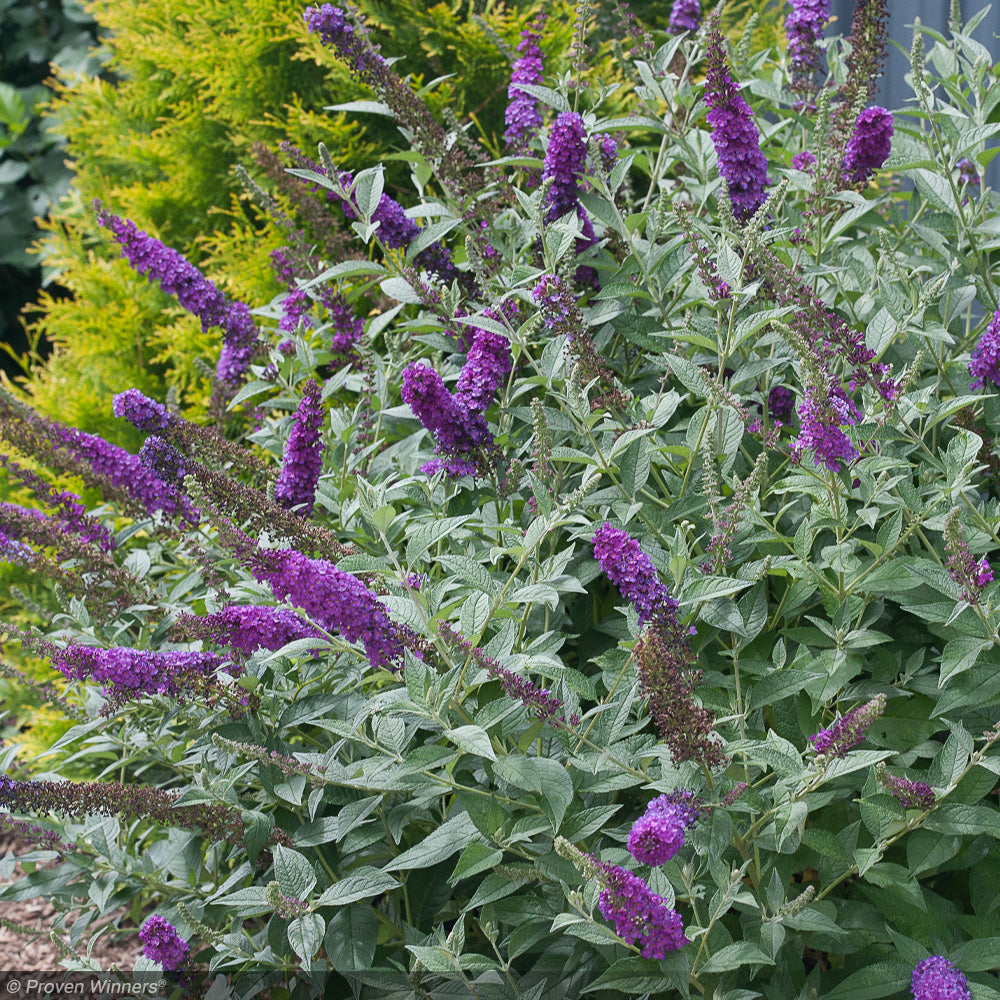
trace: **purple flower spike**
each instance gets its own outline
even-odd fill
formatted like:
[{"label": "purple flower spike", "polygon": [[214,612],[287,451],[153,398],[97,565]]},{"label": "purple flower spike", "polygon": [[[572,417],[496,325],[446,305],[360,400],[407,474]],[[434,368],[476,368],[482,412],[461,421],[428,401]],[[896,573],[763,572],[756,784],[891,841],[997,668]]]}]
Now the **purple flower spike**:
[{"label": "purple flower spike", "polygon": [[552,185],[548,194],[548,204],[547,221],[551,222],[579,207],[578,177],[584,170],[586,163],[586,133],[582,117],[574,112],[563,112],[557,117],[550,130],[548,147],[545,155],[542,180],[552,179]]},{"label": "purple flower spike", "polygon": [[603,571],[624,597],[634,604],[639,614],[639,626],[650,620],[661,618],[672,619],[678,604],[670,595],[648,555],[643,551],[639,542],[628,535],[623,529],[619,529],[606,522],[593,536],[594,554]]},{"label": "purple flower spike", "polygon": [[972,352],[968,370],[971,377],[970,388],[974,390],[985,387],[987,382],[1000,387],[1000,308],[993,315],[986,331],[982,336]]},{"label": "purple flower spike", "polygon": [[189,952],[189,945],[171,924],[158,914],[152,914],[144,923],[139,933],[143,948],[143,956],[160,965],[164,971],[177,971],[183,968],[187,960]]},{"label": "purple flower spike", "polygon": [[645,814],[636,821],[630,832],[627,845],[630,852],[641,863],[657,866],[672,858],[683,845],[685,829],[698,818],[700,811],[692,804],[694,800],[692,793],[684,788],[667,795],[661,795],[649,803]]},{"label": "purple flower spike", "polygon": [[643,880],[623,868],[601,862],[597,864],[601,874],[600,879],[604,887],[599,895],[598,906],[602,915],[613,924],[617,935],[630,943],[639,944],[643,958],[664,959],[668,952],[682,949],[687,942],[679,914],[668,906],[663,897],[653,892]]},{"label": "purple flower spike", "polygon": [[122,255],[139,275],[148,276],[149,281],[159,281],[161,290],[176,297],[179,304],[199,318],[204,331],[219,325],[223,330],[223,347],[217,371],[220,380],[232,384],[241,381],[258,346],[258,335],[247,305],[241,302],[230,302],[219,289],[182,255],[136,227],[135,223],[123,219],[105,210],[99,201],[94,201],[99,224],[108,227],[122,248]]},{"label": "purple flower spike", "polygon": [[427,365],[413,363],[404,370],[401,396],[424,426],[432,433],[440,451],[461,462],[470,451],[493,442],[485,422],[479,413],[471,412],[449,393],[439,374]]},{"label": "purple flower spike", "polygon": [[878,168],[882,166],[889,156],[894,128],[892,114],[884,108],[875,106],[863,110],[858,116],[854,131],[848,143],[842,163],[844,173],[851,183],[858,184],[866,182]]},{"label": "purple flower spike", "polygon": [[114,396],[112,402],[112,411],[116,417],[126,419],[139,430],[147,433],[165,430],[173,423],[173,415],[161,404],[146,396],[137,389],[133,388]]},{"label": "purple flower spike", "polygon": [[768,183],[766,158],[760,148],[760,138],[751,109],[741,95],[730,74],[723,50],[721,33],[716,26],[711,32],[707,56],[708,72],[705,98],[710,108],[707,117],[718,159],[719,172],[728,183],[730,200],[734,214],[741,222],[752,216],[765,201]]},{"label": "purple flower spike", "polygon": [[323,443],[320,436],[324,419],[320,386],[313,378],[304,383],[302,399],[295,413],[293,427],[284,448],[282,466],[275,488],[275,500],[287,509],[299,508],[299,513],[307,517],[312,514],[316,488],[322,468]]},{"label": "purple flower spike", "polygon": [[684,31],[697,31],[701,23],[701,5],[700,0],[674,0],[669,19],[669,29],[672,34],[679,34]]},{"label": "purple flower spike", "polygon": [[802,450],[813,450],[815,464],[824,464],[828,470],[838,472],[844,463],[848,464],[858,457],[858,452],[842,428],[847,425],[854,424],[857,417],[856,407],[839,387],[833,385],[825,394],[816,387],[809,385],[805,399],[798,408],[802,430],[793,447],[793,455],[798,456]]},{"label": "purple flower spike", "polygon": [[884,712],[886,704],[886,695],[880,694],[870,701],[840,718],[829,728],[809,737],[817,754],[832,758],[842,758],[852,749],[863,741],[869,728]]},{"label": "purple flower spike", "polygon": [[951,962],[942,956],[931,956],[917,964],[913,972],[911,982],[913,1000],[971,1000],[971,992],[965,975]]},{"label": "purple flower spike", "polygon": [[385,608],[361,580],[324,559],[312,559],[293,549],[258,550],[259,564],[251,568],[256,580],[268,582],[275,597],[279,600],[287,599],[304,610],[321,627],[331,632],[339,632],[350,642],[361,641],[373,666],[400,670],[403,652],[402,644]]},{"label": "purple flower spike", "polygon": [[362,74],[370,62],[381,63],[385,61],[359,38],[354,26],[347,20],[344,11],[328,3],[305,8],[303,16],[309,31],[318,35],[323,43],[335,49],[338,55],[355,73]]},{"label": "purple flower spike", "polygon": [[212,653],[177,650],[158,652],[121,647],[105,648],[81,645],[73,645],[63,648],[54,648],[49,654],[54,666],[70,679],[97,681],[105,685],[104,692],[111,705],[118,706],[127,701],[156,693],[180,700],[191,690],[199,688],[205,680],[214,680],[216,671],[223,663],[222,658]]},{"label": "purple flower spike", "polygon": [[511,369],[511,346],[506,337],[478,328],[455,388],[454,399],[473,413],[482,413],[491,405],[497,390]]},{"label": "purple flower spike", "polygon": [[183,615],[178,618],[176,629],[187,637],[206,639],[219,645],[227,646],[244,656],[250,656],[259,649],[276,650],[299,638],[325,638],[319,630],[288,609],[259,605],[231,605],[218,612],[203,616]]},{"label": "purple flower spike", "polygon": [[514,62],[508,93],[509,104],[506,111],[504,139],[514,150],[524,150],[542,123],[542,117],[535,98],[519,88],[518,84],[539,85],[543,82],[543,63],[542,52],[538,44],[546,15],[540,14],[529,27],[522,31],[517,51],[521,56]]},{"label": "purple flower spike", "polygon": [[791,65],[796,83],[810,80],[813,73],[819,69],[821,54],[817,43],[822,39],[825,27],[830,17],[830,0],[790,0],[792,9],[786,20],[786,33]]}]

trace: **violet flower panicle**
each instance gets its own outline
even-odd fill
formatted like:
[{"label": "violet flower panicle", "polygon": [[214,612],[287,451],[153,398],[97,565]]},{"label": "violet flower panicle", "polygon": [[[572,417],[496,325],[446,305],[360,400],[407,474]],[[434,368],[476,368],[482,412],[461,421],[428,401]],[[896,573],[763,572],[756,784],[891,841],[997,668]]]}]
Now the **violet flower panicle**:
[{"label": "violet flower panicle", "polygon": [[658,572],[649,557],[642,549],[640,543],[623,530],[606,522],[595,533],[592,539],[594,554],[604,573],[626,599],[634,605],[639,614],[640,627],[648,621],[659,618],[672,618],[678,605],[660,579]]},{"label": "violet flower panicle", "polygon": [[536,17],[529,26],[522,31],[517,50],[519,57],[513,64],[508,94],[509,103],[505,115],[505,127],[504,137],[508,145],[515,151],[526,150],[530,140],[535,136],[542,123],[542,115],[538,108],[537,99],[518,86],[522,84],[541,85],[544,79],[542,51],[538,44],[547,15],[543,12]]},{"label": "violet flower panicle", "polygon": [[241,657],[247,657],[260,649],[275,651],[295,640],[303,638],[326,639],[321,631],[305,621],[291,610],[268,605],[230,605],[219,611],[202,616],[184,614],[179,616],[173,627],[175,633],[188,639],[200,639],[228,647]]},{"label": "violet flower panicle", "polygon": [[577,848],[560,835],[553,841],[556,852],[571,862],[588,879],[596,882],[601,887],[597,905],[603,917],[614,925],[615,933],[629,944],[638,944],[642,957],[649,959],[664,959],[668,952],[682,949],[687,942],[680,915],[668,905],[665,899],[651,890],[645,881],[620,866],[600,861]]},{"label": "violet flower panicle", "polygon": [[785,26],[794,85],[800,86],[810,83],[812,76],[820,67],[821,53],[817,43],[822,39],[825,27],[830,18],[830,0],[790,0],[792,9],[786,19]]},{"label": "violet flower panicle", "polygon": [[970,378],[970,389],[975,390],[985,387],[988,382],[1000,387],[1000,309],[998,309],[991,319],[986,331],[981,337],[972,352],[968,367]]},{"label": "violet flower panicle", "polygon": [[933,789],[927,783],[889,774],[883,764],[879,764],[876,769],[876,777],[879,783],[907,809],[929,810],[934,806],[936,799]]},{"label": "violet flower panicle", "polygon": [[894,127],[892,114],[884,108],[877,106],[862,109],[857,118],[854,130],[848,142],[841,165],[845,176],[851,184],[864,184],[876,170],[881,167],[889,157]]},{"label": "violet flower panicle", "polygon": [[293,426],[284,447],[281,470],[275,485],[275,499],[282,507],[295,510],[303,516],[308,517],[312,514],[316,489],[322,469],[323,444],[321,434],[325,414],[322,405],[320,386],[315,379],[309,379],[303,384],[302,397],[293,417]]},{"label": "violet flower panicle", "polygon": [[760,148],[760,136],[755,123],[753,113],[732,79],[723,49],[723,38],[717,24],[712,27],[709,37],[705,99],[710,109],[705,117],[712,130],[712,139],[716,150],[720,175],[727,181],[732,209],[738,220],[745,221],[765,202],[768,183],[766,158]]},{"label": "violet flower panicle", "polygon": [[943,956],[930,956],[917,964],[913,971],[911,979],[911,988],[913,1000],[973,1000],[967,979],[960,969]]},{"label": "violet flower panicle", "polygon": [[627,846],[630,853],[642,863],[654,866],[661,865],[674,856],[684,844],[686,828],[692,824],[700,814],[691,792],[680,788],[675,792],[657,797],[648,804],[645,813],[633,824],[628,837]]},{"label": "violet flower panicle", "polygon": [[204,331],[219,325],[223,331],[223,345],[216,372],[223,383],[240,382],[259,346],[258,334],[247,304],[230,300],[192,264],[178,252],[166,246],[131,222],[106,211],[100,201],[94,201],[99,224],[108,227],[122,248],[122,255],[137,273],[148,277],[149,282],[158,281],[163,291],[176,297],[180,305],[199,318]]},{"label": "violet flower panicle", "polygon": [[961,587],[961,599],[971,604],[979,604],[983,592],[994,576],[986,557],[976,560],[970,550],[962,529],[959,508],[954,506],[946,517],[944,527],[945,550],[948,554],[947,567],[950,577]]},{"label": "violet flower panicle", "polygon": [[673,0],[668,27],[671,34],[679,34],[685,31],[697,31],[701,23],[701,0]]},{"label": "violet flower panicle", "polygon": [[145,958],[160,965],[164,972],[181,971],[187,963],[190,951],[188,942],[181,938],[176,929],[164,918],[156,913],[147,918],[140,929],[139,936],[143,946],[143,954]]},{"label": "violet flower panicle", "polygon": [[831,726],[810,737],[809,740],[818,756],[822,756],[828,759],[841,758],[863,741],[869,728],[884,712],[887,700],[885,694],[879,694],[873,699],[836,720]]}]

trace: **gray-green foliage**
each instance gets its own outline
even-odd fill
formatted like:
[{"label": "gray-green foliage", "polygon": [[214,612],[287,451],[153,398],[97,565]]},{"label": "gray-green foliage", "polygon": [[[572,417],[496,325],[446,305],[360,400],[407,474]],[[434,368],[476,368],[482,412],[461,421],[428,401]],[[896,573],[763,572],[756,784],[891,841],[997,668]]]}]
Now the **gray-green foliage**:
[{"label": "gray-green foliage", "polygon": [[[316,517],[355,548],[337,567],[364,578],[394,622],[413,631],[401,675],[375,668],[338,634],[315,656],[316,638],[253,656],[240,683],[255,698],[251,712],[152,697],[104,719],[94,684],[74,683],[68,696],[94,715],[64,737],[57,751],[108,755],[107,774],[184,791],[181,804],[222,803],[243,813],[245,847],[139,821],[93,818],[64,828],[81,850],[0,892],[0,900],[42,893],[66,905],[88,885],[91,911],[155,908],[191,940],[193,957],[212,973],[242,973],[236,992],[281,976],[300,991],[366,997],[811,997],[858,1000],[907,996],[913,966],[931,953],[945,955],[973,979],[976,998],[997,998],[1000,813],[991,794],[999,775],[1000,615],[994,584],[963,596],[953,563],[962,536],[977,561],[1000,548],[994,387],[970,392],[969,358],[998,304],[989,252],[996,244],[996,197],[959,182],[957,160],[987,163],[996,97],[977,46],[964,34],[933,41],[914,113],[898,113],[890,169],[915,181],[912,192],[884,184],[846,189],[831,145],[826,178],[789,168],[792,155],[813,144],[815,118],[795,111],[773,51],[751,55],[747,95],[763,128],[773,195],[755,221],[734,224],[699,104],[704,36],[670,40],[636,70],[632,114],[606,117],[599,96],[550,79],[548,118],[576,103],[591,134],[620,130],[628,140],[610,177],[591,160],[583,203],[604,243],[585,258],[599,269],[602,289],[577,289],[583,324],[566,335],[545,325],[532,292],[546,274],[574,280],[579,218],[543,222],[547,186],[527,184],[522,161],[509,163],[484,231],[497,256],[477,295],[427,286],[398,252],[336,269],[340,290],[361,301],[378,292],[397,304],[367,319],[363,372],[332,357],[325,328],[298,329],[294,356],[274,349],[236,399],[266,408],[252,443],[279,457],[304,380],[323,368],[328,419]],[[595,561],[591,539],[606,520],[636,537],[674,596],[700,672],[696,698],[712,712],[726,762],[714,768],[675,756],[648,712],[647,630]],[[77,600],[56,621],[63,638],[163,649],[176,613],[274,600],[211,531],[210,519],[188,538],[122,533],[130,566],[159,599],[110,621]],[[423,360],[452,385],[467,358],[456,333],[466,321],[507,337],[515,364],[485,416],[497,444],[493,464],[475,479],[423,473],[434,444],[400,396],[406,368]],[[657,961],[618,939],[598,908],[599,887],[555,849],[558,837],[601,860],[630,868],[682,915],[689,944]],[[857,413],[837,427],[859,455],[829,468],[802,446],[804,409],[775,424],[773,387],[786,388],[800,406],[824,362]],[[684,787],[708,804],[678,854],[654,870],[636,863],[623,845],[651,798]],[[445,623],[503,667],[562,699],[566,722],[539,719],[503,690],[487,663],[441,635]],[[857,706],[886,701],[858,748],[820,758],[808,739]],[[425,193],[420,219],[457,238],[479,234],[461,207]],[[376,244],[377,171],[358,176],[355,231]],[[880,783],[880,769],[930,785],[934,806],[908,809]],[[881,395],[857,373],[873,360],[888,364],[899,391]],[[853,362],[842,345],[823,358],[818,345],[834,336],[833,314],[859,337]],[[691,255],[694,238],[729,293]],[[587,366],[588,337],[612,376]],[[200,574],[204,566],[224,574],[227,594]],[[412,153],[416,176],[428,180],[433,166]],[[262,851],[275,828],[292,839]],[[315,565],[318,593],[333,572]],[[513,301],[518,313],[482,312]]]}]

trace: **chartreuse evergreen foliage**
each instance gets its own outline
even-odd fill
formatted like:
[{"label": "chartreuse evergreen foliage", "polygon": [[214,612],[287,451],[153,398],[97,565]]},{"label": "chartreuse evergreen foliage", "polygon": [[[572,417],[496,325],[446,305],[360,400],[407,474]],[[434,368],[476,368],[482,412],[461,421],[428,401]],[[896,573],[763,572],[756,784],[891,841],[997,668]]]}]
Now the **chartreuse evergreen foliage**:
[{"label": "chartreuse evergreen foliage", "polygon": [[[358,169],[403,142],[391,120],[379,115],[329,115],[323,106],[371,96],[305,29],[299,6],[289,1],[99,0],[89,8],[107,36],[113,80],[86,78],[66,69],[53,115],[66,138],[76,173],[69,195],[49,220],[43,250],[45,268],[72,297],[43,295],[30,331],[56,345],[53,359],[32,369],[28,390],[36,407],[92,431],[102,430],[135,446],[138,439],[123,428],[108,428],[107,394],[128,383],[161,395],[169,382],[190,406],[203,406],[208,394],[194,359],[215,360],[216,343],[154,288],[109,253],[90,206],[95,197],[189,257],[233,297],[263,305],[284,288],[271,269],[267,254],[285,241],[248,200],[232,167],[240,163],[263,182],[251,151],[257,141],[274,150],[285,141],[312,153],[322,140],[346,168]],[[509,72],[508,61],[470,16],[474,4],[406,2],[362,5],[390,56],[404,56],[399,69],[426,83],[445,75],[428,96],[431,106],[474,117],[488,137],[501,134]],[[570,34],[570,5],[557,6],[551,72],[563,67]],[[515,40],[520,14],[485,5],[485,15],[501,35]],[[405,164],[396,164],[390,175],[397,184],[406,179]]]},{"label": "chartreuse evergreen foliage", "polygon": [[[881,56],[882,3],[863,0],[850,45],[830,45],[830,75],[792,74],[786,52],[725,44],[718,22],[675,37],[656,32],[630,65],[535,77],[549,37],[536,23],[515,72],[543,122],[515,157],[459,146],[332,5],[312,9],[306,53],[321,39],[387,100],[412,137],[413,188],[385,197],[384,150],[340,175],[326,145],[291,176],[325,208],[347,203],[352,247],[292,299],[298,323],[262,323],[262,346],[229,410],[256,409],[257,425],[193,423],[122,383],[113,410],[146,438],[140,460],[0,395],[0,434],[9,453],[81,477],[88,509],[35,483],[50,518],[0,506],[0,555],[52,584],[4,632],[64,676],[61,704],[81,717],[57,742],[50,773],[18,770],[15,745],[0,750],[0,824],[38,846],[24,860],[57,862],[0,889],[0,902],[39,895],[86,914],[66,933],[73,968],[96,933],[138,934],[145,954],[138,970],[188,995],[401,998],[904,1000],[999,998],[1000,811],[992,794],[1000,774],[1000,584],[992,580],[1000,542],[1000,314],[994,261],[998,198],[978,185],[999,93],[957,7],[950,36],[916,36],[911,112],[866,111]],[[161,280],[174,259],[159,243],[134,239],[128,253]],[[81,758],[100,761],[99,781],[63,782]],[[193,276],[183,299],[205,302],[211,289]],[[270,230],[245,230],[239,239],[270,248]],[[116,247],[93,243],[94,261],[112,260]],[[163,231],[197,223],[164,215]]]}]

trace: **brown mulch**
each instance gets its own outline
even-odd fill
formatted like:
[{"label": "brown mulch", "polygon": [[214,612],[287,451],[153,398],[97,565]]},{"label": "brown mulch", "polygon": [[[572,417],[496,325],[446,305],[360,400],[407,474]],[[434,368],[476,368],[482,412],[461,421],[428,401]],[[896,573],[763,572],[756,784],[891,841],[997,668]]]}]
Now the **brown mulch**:
[{"label": "brown mulch", "polygon": [[[52,972],[51,982],[58,981],[65,967],[60,964],[61,950],[48,936],[58,912],[46,898],[37,898],[19,902],[0,902],[0,916],[6,921],[39,930],[37,936],[20,933],[0,923],[0,994],[11,972]],[[131,970],[141,951],[137,930],[134,936],[116,942],[111,935],[102,936],[89,958],[107,972],[114,966],[122,970]],[[0,859],[10,851],[17,855],[25,853],[32,848],[11,839],[0,839]],[[18,864],[13,881],[24,876]],[[119,914],[113,914],[99,922],[104,924]],[[85,955],[85,944],[81,944],[78,950]],[[35,977],[46,980],[51,977]],[[5,883],[13,880],[0,880]]]}]

